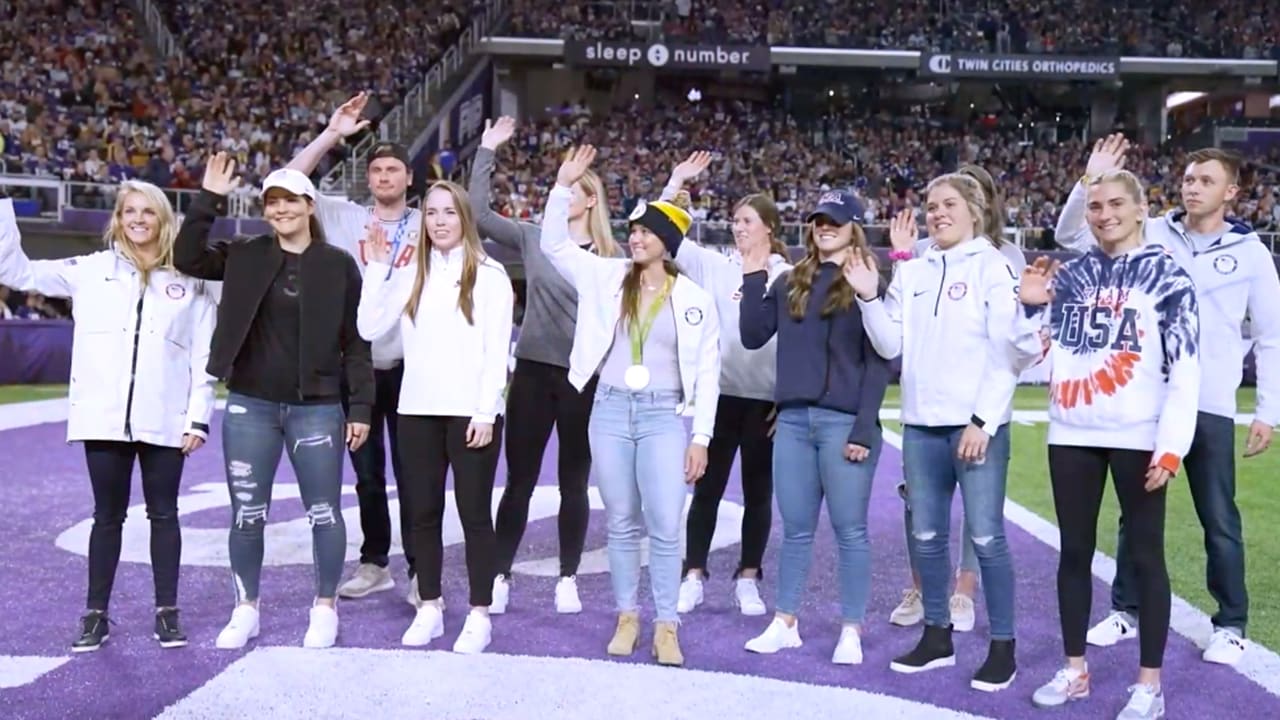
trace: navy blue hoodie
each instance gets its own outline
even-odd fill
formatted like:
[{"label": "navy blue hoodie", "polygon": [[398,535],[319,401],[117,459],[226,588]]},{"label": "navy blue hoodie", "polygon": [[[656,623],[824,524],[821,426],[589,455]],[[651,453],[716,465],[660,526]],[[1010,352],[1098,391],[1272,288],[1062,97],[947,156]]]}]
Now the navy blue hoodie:
[{"label": "navy blue hoodie", "polygon": [[880,434],[879,412],[890,377],[889,363],[876,353],[864,331],[861,313],[856,301],[847,309],[822,318],[820,314],[832,284],[841,274],[835,263],[822,263],[816,272],[804,317],[798,321],[790,315],[787,298],[792,270],[780,276],[766,291],[768,272],[758,271],[744,275],[739,321],[742,344],[749,349],[759,348],[777,333],[777,356],[775,400],[779,407],[814,406],[857,415],[847,442],[871,448]]}]

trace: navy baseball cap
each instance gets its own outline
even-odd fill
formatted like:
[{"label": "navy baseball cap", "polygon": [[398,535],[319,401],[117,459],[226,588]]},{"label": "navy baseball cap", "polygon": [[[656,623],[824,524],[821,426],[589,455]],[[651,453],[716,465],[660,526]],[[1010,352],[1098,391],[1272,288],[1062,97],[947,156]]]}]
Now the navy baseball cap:
[{"label": "navy baseball cap", "polygon": [[384,141],[376,144],[368,157],[368,164],[371,164],[374,160],[382,158],[393,158],[399,160],[404,164],[406,168],[410,168],[411,164],[409,154],[405,147],[397,143]]},{"label": "navy baseball cap", "polygon": [[861,223],[865,215],[864,207],[860,201],[848,191],[825,191],[819,199],[817,207],[806,216],[806,222],[812,222],[817,216],[827,216],[839,225],[843,225],[853,222]]}]

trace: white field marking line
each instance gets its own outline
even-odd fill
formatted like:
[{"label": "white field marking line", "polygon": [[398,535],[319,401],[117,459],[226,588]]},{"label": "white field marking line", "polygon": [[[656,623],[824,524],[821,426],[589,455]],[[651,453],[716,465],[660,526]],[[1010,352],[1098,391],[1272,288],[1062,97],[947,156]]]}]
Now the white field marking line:
[{"label": "white field marking line", "polygon": [[[1274,696],[1280,697],[1280,655],[1256,641],[1250,641],[1244,656],[1233,669]],[[1172,599],[1170,628],[1200,648],[1206,647],[1211,627],[1211,620],[1209,616],[1174,593]],[[1056,525],[1010,499],[1006,498],[1004,509],[1006,519],[1056,551],[1060,552],[1060,534]],[[1115,560],[1100,551],[1095,551],[1092,563],[1092,574],[1109,585],[1113,582],[1116,570]],[[885,427],[882,431],[885,441],[901,451],[902,435]]]},{"label": "white field marking line", "polygon": [[[1025,425],[1040,423],[1047,423],[1049,419],[1047,410],[1013,410],[1012,421]],[[900,421],[901,409],[893,407],[881,408],[879,415],[881,420]],[[1253,422],[1254,416],[1250,414],[1236,414],[1234,424],[1247,426]]]}]

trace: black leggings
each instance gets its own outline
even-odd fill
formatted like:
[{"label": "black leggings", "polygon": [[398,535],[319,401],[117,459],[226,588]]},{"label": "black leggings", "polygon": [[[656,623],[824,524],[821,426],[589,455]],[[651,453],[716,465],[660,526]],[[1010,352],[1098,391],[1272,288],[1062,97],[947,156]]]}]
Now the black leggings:
[{"label": "black leggings", "polygon": [[567,370],[558,366],[519,359],[508,390],[506,436],[507,482],[495,516],[498,551],[498,573],[509,576],[527,524],[530,502],[538,481],[544,454],[553,426],[557,428],[559,444],[558,469],[560,504],[558,523],[561,577],[576,575],[583,551],[589,520],[588,485],[591,461],[587,430],[597,378],[592,378],[581,393],[569,383]]},{"label": "black leggings", "polygon": [[1048,459],[1056,513],[1061,536],[1061,551],[1057,583],[1064,648],[1068,657],[1084,657],[1092,594],[1091,564],[1096,544],[1097,521],[1108,469],[1112,476],[1130,549],[1138,589],[1141,668],[1160,669],[1170,624],[1171,592],[1164,551],[1164,532],[1167,486],[1149,493],[1144,487],[1152,451],[1123,450],[1049,445]]},{"label": "black leggings", "polygon": [[181,537],[178,519],[178,494],[185,458],[180,449],[136,442],[86,441],[84,445],[87,465],[94,497],[94,512],[88,552],[88,578],[87,609],[107,611],[121,552],[123,527],[130,501],[132,476],[135,459],[139,460],[147,516],[150,522],[150,548],[156,607],[176,607],[181,549]]},{"label": "black leggings", "polygon": [[719,506],[725,491],[736,453],[741,449],[740,471],[744,498],[740,560],[736,575],[746,568],[760,571],[771,527],[773,444],[769,431],[774,404],[768,401],[721,395],[719,399],[713,436],[708,449],[708,464],[705,475],[694,487],[694,493],[687,519],[687,544],[685,570],[700,569],[706,576],[710,545],[716,526]]},{"label": "black leggings", "polygon": [[442,526],[446,502],[446,479],[449,469],[453,470],[453,487],[458,514],[463,531],[471,607],[488,607],[492,602],[492,586],[496,563],[496,544],[491,512],[491,504],[503,422],[501,416],[495,421],[492,441],[481,449],[466,448],[466,434],[470,418],[399,415],[400,460],[406,476],[401,486],[402,502],[407,502],[411,527],[409,538],[414,547],[415,567],[420,599],[430,601],[440,597],[443,554]]}]

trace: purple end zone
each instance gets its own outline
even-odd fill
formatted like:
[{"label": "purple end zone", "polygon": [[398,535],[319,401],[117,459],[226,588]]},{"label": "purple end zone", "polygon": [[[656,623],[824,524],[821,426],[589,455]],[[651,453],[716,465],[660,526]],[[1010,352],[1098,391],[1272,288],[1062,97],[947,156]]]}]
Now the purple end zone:
[{"label": "purple end zone", "polygon": [[[985,655],[985,605],[979,599],[976,631],[956,635],[957,667],[910,677],[889,671],[889,660],[914,645],[920,630],[891,627],[886,620],[908,581],[900,502],[894,488],[900,476],[901,454],[887,444],[880,461],[871,511],[873,586],[864,634],[864,665],[835,667],[829,660],[839,630],[833,542],[828,525],[819,531],[808,596],[800,615],[804,647],[770,657],[748,654],[741,645],[763,629],[769,619],[739,616],[730,600],[730,576],[737,562],[737,544],[712,553],[706,604],[682,619],[681,640],[689,668],[856,688],[988,716],[1011,719],[1047,717],[1029,704],[1031,691],[1051,677],[1062,661],[1055,592],[1056,552],[1014,525],[1007,526],[1017,572],[1018,677],[1011,689],[991,695],[969,689],[968,680]],[[31,683],[1,692],[6,718],[64,717],[133,718],[153,716],[213,678],[243,653],[214,650],[213,639],[229,615],[232,592],[227,568],[183,566],[180,602],[190,647],[163,651],[152,641],[150,567],[127,561],[120,566],[112,603],[114,624],[110,643],[98,652],[76,657]],[[84,600],[86,558],[55,547],[58,534],[91,516],[92,506],[80,445],[66,446],[63,423],[0,432],[8,514],[3,537],[7,547],[0,565],[0,634],[4,655],[67,657]],[[585,612],[576,616],[556,615],[551,602],[554,578],[516,575],[510,612],[494,618],[494,640],[489,652],[602,659],[614,620],[607,574],[579,576]],[[1164,678],[1170,717],[1218,717],[1226,707],[1253,717],[1280,717],[1280,700],[1230,668],[1202,663],[1196,646],[1176,634],[1170,636]],[[263,578],[263,629],[256,646],[300,646],[314,583],[309,565],[265,567]],[[397,555],[392,562],[398,584],[394,591],[340,604],[342,647],[395,648],[413,613],[404,599],[403,560]],[[1138,646],[1132,642],[1106,650],[1090,649],[1093,698],[1052,713],[1057,718],[1113,717],[1136,673]],[[446,634],[433,649],[448,649],[461,626],[466,594],[463,548],[460,543],[445,549]],[[224,482],[217,418],[209,445],[190,459],[184,479],[184,496],[197,483]],[[519,560],[556,556],[555,519],[532,522]],[[223,528],[231,521],[226,506],[183,517],[186,527]],[[780,528],[776,513],[762,588],[772,602]],[[273,505],[273,523],[302,516],[297,500]],[[593,511],[588,550],[604,545],[603,516]],[[1107,586],[1094,581],[1094,620],[1106,614]],[[543,484],[554,484],[554,441],[544,460]],[[293,483],[292,468],[282,459],[277,482]],[[651,598],[646,580],[641,597],[651,618]],[[725,499],[741,502],[735,478]],[[133,505],[142,503],[141,491],[135,479]],[[646,645],[633,662],[650,662]],[[348,533],[358,534],[358,524],[348,523]]]}]

